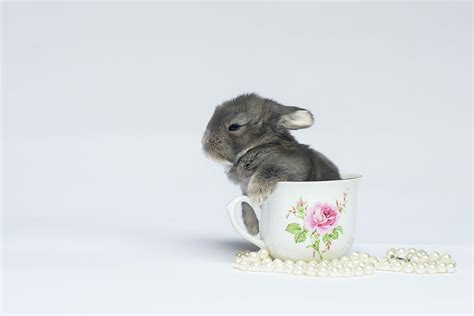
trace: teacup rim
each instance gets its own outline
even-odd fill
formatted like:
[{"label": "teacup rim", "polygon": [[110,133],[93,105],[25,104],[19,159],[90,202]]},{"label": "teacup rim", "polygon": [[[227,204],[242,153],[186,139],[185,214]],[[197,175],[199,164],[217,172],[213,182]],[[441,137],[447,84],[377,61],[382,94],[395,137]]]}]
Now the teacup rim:
[{"label": "teacup rim", "polygon": [[280,181],[277,183],[282,184],[311,184],[332,183],[346,182],[350,181],[359,180],[362,178],[362,175],[358,173],[348,172],[341,172],[340,175],[341,175],[341,179],[337,180],[333,180],[315,181]]}]

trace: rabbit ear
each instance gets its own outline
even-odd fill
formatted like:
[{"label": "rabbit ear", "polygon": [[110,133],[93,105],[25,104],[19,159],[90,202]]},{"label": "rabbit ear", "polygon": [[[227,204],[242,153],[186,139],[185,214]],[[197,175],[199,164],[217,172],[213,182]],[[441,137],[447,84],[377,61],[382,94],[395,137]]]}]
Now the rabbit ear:
[{"label": "rabbit ear", "polygon": [[307,128],[313,125],[314,119],[312,113],[308,110],[296,107],[290,107],[284,106],[285,110],[285,113],[281,115],[278,121],[278,125],[279,125],[285,128],[294,130],[298,129]]}]

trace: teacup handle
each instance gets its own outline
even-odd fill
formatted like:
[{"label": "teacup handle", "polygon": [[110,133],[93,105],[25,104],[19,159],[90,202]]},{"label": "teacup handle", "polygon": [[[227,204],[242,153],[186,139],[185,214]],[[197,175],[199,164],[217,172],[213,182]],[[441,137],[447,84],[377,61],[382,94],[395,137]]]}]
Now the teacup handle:
[{"label": "teacup handle", "polygon": [[237,220],[236,214],[237,210],[237,206],[244,202],[250,205],[254,211],[259,221],[261,218],[261,211],[260,207],[253,205],[248,196],[243,195],[235,198],[227,205],[229,218],[234,228],[240,236],[252,243],[260,248],[265,248],[265,245],[262,239],[257,238],[248,233],[239,223]]}]

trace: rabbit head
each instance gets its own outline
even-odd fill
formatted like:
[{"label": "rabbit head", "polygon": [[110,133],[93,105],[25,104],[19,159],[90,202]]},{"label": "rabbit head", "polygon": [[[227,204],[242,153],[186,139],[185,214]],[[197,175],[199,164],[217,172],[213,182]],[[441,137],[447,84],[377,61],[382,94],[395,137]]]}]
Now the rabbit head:
[{"label": "rabbit head", "polygon": [[232,164],[247,151],[257,146],[267,143],[277,141],[282,138],[294,140],[290,134],[289,130],[305,128],[310,127],[313,123],[313,116],[310,111],[297,107],[282,105],[270,99],[263,98],[255,94],[243,94],[216,107],[213,115],[208,124],[202,140],[203,149],[206,154],[215,160],[224,164]]}]

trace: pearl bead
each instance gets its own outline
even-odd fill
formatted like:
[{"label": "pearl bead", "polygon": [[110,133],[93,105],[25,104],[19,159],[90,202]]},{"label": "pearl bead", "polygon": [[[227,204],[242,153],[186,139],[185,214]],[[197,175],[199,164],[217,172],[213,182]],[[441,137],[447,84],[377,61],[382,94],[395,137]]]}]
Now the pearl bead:
[{"label": "pearl bead", "polygon": [[330,270],[330,276],[334,277],[338,277],[339,276],[339,272],[340,270],[338,268],[334,267]]},{"label": "pearl bead", "polygon": [[306,262],[302,260],[300,260],[296,261],[297,266],[298,265],[302,265],[300,266],[306,265]]},{"label": "pearl bead", "polygon": [[409,248],[408,251],[408,253],[416,253],[417,252],[415,248]]},{"label": "pearl bead", "polygon": [[427,262],[431,259],[430,258],[428,255],[424,254],[422,256],[421,254],[420,261],[421,262]]},{"label": "pearl bead", "polygon": [[346,256],[342,256],[340,259],[341,262],[345,263],[350,261],[350,258]]},{"label": "pearl bead", "polygon": [[255,262],[259,261],[259,257],[257,253],[255,252],[250,252],[248,256],[248,257],[251,262]]},{"label": "pearl bead", "polygon": [[242,259],[238,266],[240,268],[238,269],[244,270],[248,270],[250,265],[250,263],[248,259],[244,258],[245,259]]},{"label": "pearl bead", "polygon": [[363,252],[361,253],[360,254],[360,258],[365,259],[369,258],[369,255],[367,253]]},{"label": "pearl bead", "polygon": [[250,263],[249,259],[247,258],[249,257],[243,257],[241,258],[240,259],[240,263]]},{"label": "pearl bead", "polygon": [[273,260],[269,257],[265,257],[262,259],[262,263],[271,263],[272,261]]},{"label": "pearl bead", "polygon": [[361,267],[359,266],[355,268],[355,275],[358,276],[362,276],[364,273],[364,269]]},{"label": "pearl bead", "polygon": [[418,251],[417,249],[417,254],[420,256],[424,256],[429,254],[425,251],[421,249],[419,249]]},{"label": "pearl bead", "polygon": [[392,257],[396,255],[396,251],[398,251],[394,248],[390,248],[386,253],[387,258],[388,257]]},{"label": "pearl bead", "polygon": [[412,263],[406,263],[403,268],[403,271],[409,273],[413,272],[415,267]]},{"label": "pearl bead", "polygon": [[392,264],[391,262],[392,268],[393,271],[397,271],[397,272],[401,271],[402,268],[400,263],[398,262],[393,262]]},{"label": "pearl bead", "polygon": [[285,267],[283,271],[284,273],[289,274],[293,274],[293,268],[287,267]]},{"label": "pearl bead", "polygon": [[259,262],[252,262],[251,267],[250,265],[250,270],[253,271],[260,271],[260,269],[261,267]]},{"label": "pearl bead", "polygon": [[359,256],[359,252],[354,252],[353,254],[352,252],[351,259],[358,259],[360,255]]},{"label": "pearl bead", "polygon": [[368,275],[373,274],[376,268],[376,266],[372,263],[367,263],[366,266],[365,273]]},{"label": "pearl bead", "polygon": [[307,267],[316,267],[318,264],[318,262],[314,261],[310,261],[307,265]]},{"label": "pearl bead", "polygon": [[381,269],[386,271],[391,269],[391,265],[390,262],[386,261],[384,261],[381,266]]},{"label": "pearl bead", "polygon": [[293,266],[294,265],[294,261],[290,259],[286,260],[285,261],[285,266]]},{"label": "pearl bead", "polygon": [[307,268],[307,264],[305,263],[301,264],[296,264],[295,267],[301,267],[301,269],[305,270]]},{"label": "pearl bead", "polygon": [[284,263],[279,259],[275,259],[272,263],[272,270],[276,272],[282,272],[284,269]]},{"label": "pearl bead", "polygon": [[296,265],[298,266],[295,266],[294,270],[294,274],[298,275],[302,275],[304,272],[304,270],[302,266],[300,265]]},{"label": "pearl bead", "polygon": [[380,261],[379,259],[375,257],[371,257],[369,261],[370,262],[377,266],[379,263],[380,265]]},{"label": "pearl bead", "polygon": [[294,265],[292,264],[285,264],[284,267],[284,272],[287,273],[292,273],[294,268]]},{"label": "pearl bead", "polygon": [[262,263],[262,270],[267,272],[271,272],[273,271],[273,267],[271,262],[264,262],[266,263]]},{"label": "pearl bead", "polygon": [[398,248],[396,254],[397,257],[401,258],[405,258],[407,254],[407,253],[406,249],[402,248]]},{"label": "pearl bead", "polygon": [[260,258],[261,259],[265,259],[263,258],[269,257],[269,253],[268,250],[264,249],[260,249],[258,252],[258,254]]},{"label": "pearl bead", "polygon": [[245,256],[245,253],[241,251],[240,251],[238,252],[237,252],[235,257],[237,258],[241,258],[241,257]]},{"label": "pearl bead", "polygon": [[430,253],[430,259],[431,261],[435,261],[439,259],[440,258],[440,254],[439,253],[435,251],[435,252]]},{"label": "pearl bead", "polygon": [[431,273],[436,273],[437,271],[437,267],[434,263],[430,263],[432,264],[429,264],[428,268],[428,272]]},{"label": "pearl bead", "polygon": [[437,268],[437,272],[442,273],[446,273],[447,271],[447,266],[446,264],[441,262],[441,264],[440,262]]},{"label": "pearl bead", "polygon": [[448,264],[447,265],[447,270],[450,274],[451,273],[455,272],[456,268],[456,264],[454,263],[450,263]]},{"label": "pearl bead", "polygon": [[343,271],[343,275],[346,277],[348,277],[352,276],[352,269],[348,267],[345,267]]},{"label": "pearl bead", "polygon": [[340,262],[340,260],[336,258],[334,259],[332,259],[329,263],[334,266]]},{"label": "pearl bead", "polygon": [[420,262],[420,257],[416,254],[412,254],[414,255],[410,256],[409,261],[414,262],[412,263],[416,263]]},{"label": "pearl bead", "polygon": [[284,272],[287,273],[292,273],[294,269],[294,265],[290,264],[287,265],[286,263],[284,266]]},{"label": "pearl bead", "polygon": [[305,271],[305,274],[311,276],[312,276],[316,275],[316,271],[315,267],[308,265]]},{"label": "pearl bead", "polygon": [[420,264],[416,266],[416,273],[421,273],[419,274],[425,273],[425,269],[423,264]]},{"label": "pearl bead", "polygon": [[318,271],[318,276],[323,277],[327,276],[327,272],[328,273],[326,268],[325,267],[321,267]]},{"label": "pearl bead", "polygon": [[445,253],[441,255],[441,258],[442,262],[446,263],[450,263],[451,259],[451,256],[449,254]]}]

